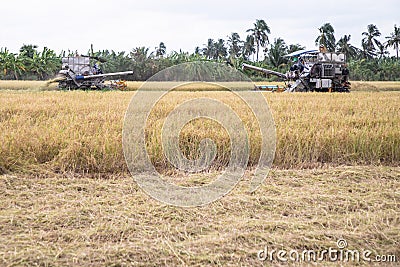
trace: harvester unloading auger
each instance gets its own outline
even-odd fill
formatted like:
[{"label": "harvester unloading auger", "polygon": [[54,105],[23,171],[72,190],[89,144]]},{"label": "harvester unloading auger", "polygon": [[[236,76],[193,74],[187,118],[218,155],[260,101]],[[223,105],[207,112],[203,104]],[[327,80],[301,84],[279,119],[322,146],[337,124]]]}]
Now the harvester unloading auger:
[{"label": "harvester unloading auger", "polygon": [[66,57],[62,58],[62,70],[60,70],[57,77],[49,82],[58,82],[58,87],[61,89],[66,89],[70,90],[79,89],[102,89],[106,88],[115,89],[123,89],[127,86],[125,81],[118,80],[116,81],[110,81],[107,85],[105,82],[106,77],[131,75],[134,71],[128,71],[112,73],[108,73],[104,74],[96,62],[92,67],[89,59],[94,59],[101,62],[105,61],[98,58],[86,56],[75,56],[73,57]]},{"label": "harvester unloading auger", "polygon": [[275,75],[286,83],[285,91],[290,92],[305,92],[309,91],[326,92],[350,92],[350,83],[348,80],[349,72],[345,60],[345,55],[342,53],[336,53],[320,52],[317,50],[300,50],[285,56],[293,58],[294,64],[287,73],[282,73],[243,63],[242,69],[250,69],[256,71],[262,72],[268,75]]}]

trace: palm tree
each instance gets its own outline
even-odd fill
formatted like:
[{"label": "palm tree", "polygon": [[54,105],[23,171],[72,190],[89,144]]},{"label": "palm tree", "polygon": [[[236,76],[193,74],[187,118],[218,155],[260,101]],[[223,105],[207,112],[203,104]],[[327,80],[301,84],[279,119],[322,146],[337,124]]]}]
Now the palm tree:
[{"label": "palm tree", "polygon": [[304,50],[305,48],[305,47],[299,44],[290,44],[288,48],[288,49],[287,53],[289,54],[300,50]]},{"label": "palm tree", "polygon": [[320,34],[315,41],[316,46],[323,45],[329,50],[327,51],[334,51],[335,49],[335,45],[336,43],[334,34],[334,30],[333,26],[329,23],[326,23],[319,28],[318,29],[320,33]]},{"label": "palm tree", "polygon": [[345,35],[341,38],[340,38],[336,45],[337,47],[337,51],[345,54],[347,59],[351,58],[354,58],[357,54],[357,48],[350,44],[349,42],[351,38],[351,35]]},{"label": "palm tree", "polygon": [[378,43],[377,46],[377,55],[379,55],[379,59],[381,59],[387,56],[390,53],[387,50],[385,45],[381,43]]},{"label": "palm tree", "polygon": [[201,50],[199,46],[196,46],[195,49],[194,54],[198,56],[201,54]]},{"label": "palm tree", "polygon": [[157,47],[156,48],[156,57],[163,57],[166,53],[166,47],[164,43],[165,42],[160,42],[159,46]]},{"label": "palm tree", "polygon": [[225,46],[225,41],[222,39],[218,39],[218,41],[214,43],[215,52],[214,57],[216,60],[225,58],[227,55],[227,48]]},{"label": "palm tree", "polygon": [[244,43],[242,50],[242,55],[244,59],[248,59],[250,56],[251,55],[255,53],[256,51],[254,47],[254,43],[255,43],[253,35],[249,35],[246,37],[246,41]]},{"label": "palm tree", "polygon": [[396,55],[397,61],[399,58],[399,54],[400,36],[400,27],[397,27],[395,24],[394,26],[394,32],[391,33],[390,36],[386,37],[388,40],[386,44],[387,47],[393,47],[396,51]]},{"label": "palm tree", "polygon": [[268,63],[277,68],[281,67],[283,64],[287,63],[287,61],[284,57],[287,53],[287,47],[283,39],[279,38],[275,39],[273,44],[271,44],[271,46],[267,55],[268,55]]},{"label": "palm tree", "polygon": [[268,35],[266,35],[271,33],[269,27],[264,20],[258,20],[258,18],[254,24],[253,23],[254,28],[246,30],[248,31],[246,32],[252,32],[253,37],[254,35],[254,40],[256,44],[256,60],[258,61],[259,50],[260,46],[265,47],[269,42]]},{"label": "palm tree", "polygon": [[362,33],[363,36],[365,36],[362,40],[362,45],[366,56],[371,57],[376,56],[375,50],[376,51],[375,45],[377,45],[381,43],[375,38],[380,36],[381,34],[376,25],[370,23],[367,27],[367,31]]},{"label": "palm tree", "polygon": [[368,59],[372,59],[375,55],[376,57],[376,53],[370,50],[370,49],[367,44],[368,43],[366,43],[362,41],[361,58]]},{"label": "palm tree", "polygon": [[211,59],[213,58],[215,53],[215,49],[214,44],[215,44],[213,39],[209,38],[207,42],[207,43],[206,47],[202,49],[204,57],[205,55],[207,59]]},{"label": "palm tree", "polygon": [[228,37],[229,51],[230,56],[236,58],[240,57],[240,54],[242,49],[241,45],[243,42],[240,38],[239,34],[235,32],[236,33],[232,33],[231,36]]}]

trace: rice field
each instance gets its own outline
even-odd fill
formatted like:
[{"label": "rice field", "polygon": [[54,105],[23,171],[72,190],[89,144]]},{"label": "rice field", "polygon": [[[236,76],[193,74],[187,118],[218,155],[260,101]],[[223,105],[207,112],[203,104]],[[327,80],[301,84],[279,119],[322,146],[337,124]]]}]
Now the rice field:
[{"label": "rice field", "polygon": [[[0,80],[0,90],[27,90],[38,91],[57,90],[57,83],[53,83],[49,85],[46,81],[14,81]],[[352,81],[352,91],[400,91],[400,82],[394,81],[389,81]],[[196,90],[197,91],[220,90],[205,84],[202,86],[197,85],[194,87],[185,87],[181,90],[190,91]],[[127,81],[128,86],[127,90],[134,91],[138,89],[144,83],[137,81]],[[255,82],[255,84],[260,85],[278,85],[282,86],[285,84],[282,82]]]},{"label": "rice field", "polygon": [[[400,92],[395,92],[397,83],[390,84],[372,83],[352,83],[360,88],[349,94],[300,93],[296,94],[264,93],[274,118],[277,135],[276,153],[271,172],[262,187],[253,193],[247,191],[251,172],[260,154],[260,134],[256,129],[253,115],[239,98],[230,92],[196,87],[168,93],[153,109],[145,127],[147,148],[151,160],[159,172],[165,174],[170,182],[185,186],[200,186],[212,181],[229,162],[229,137],[221,126],[212,121],[196,120],[185,126],[180,134],[179,146],[187,157],[193,159],[199,156],[197,149],[202,139],[209,138],[216,142],[218,151],[212,166],[202,173],[194,174],[176,172],[164,157],[160,144],[162,124],[169,113],[180,103],[201,97],[217,99],[229,106],[238,114],[250,136],[250,158],[245,177],[233,191],[222,199],[204,207],[182,208],[172,207],[156,201],[144,193],[133,180],[127,169],[122,149],[122,131],[124,115],[131,98],[136,92],[102,91],[56,91],[51,87],[43,91],[41,82],[0,82],[0,123],[0,266],[94,266],[129,266],[188,265],[247,266],[280,265],[279,260],[261,262],[256,255],[263,248],[293,250],[336,248],[337,239],[345,239],[352,250],[370,250],[373,255],[395,255],[397,263],[361,262],[340,262],[346,266],[358,265],[397,266],[400,256],[400,106]],[[137,89],[140,82],[128,83],[131,90]],[[337,262],[322,261],[318,264],[336,266]],[[309,262],[297,263],[306,266]]]},{"label": "rice field", "polygon": [[[121,144],[124,113],[134,92],[22,92],[9,91],[0,93],[0,112],[1,116],[0,133],[1,153],[0,164],[2,172],[28,171],[39,169],[50,170],[54,172],[86,172],[117,173],[126,170]],[[295,168],[314,167],[326,164],[336,165],[379,164],[397,166],[400,160],[400,94],[396,92],[358,92],[351,94],[277,94],[265,93],[276,124],[277,144],[274,166],[280,168]],[[251,142],[250,167],[256,162],[259,154],[260,135],[250,112],[237,96],[229,92],[171,92],[157,104],[150,116],[146,126],[147,144],[151,159],[161,170],[168,169],[168,164],[160,148],[161,140],[161,128],[166,117],[178,104],[193,98],[208,97],[222,101],[239,114],[249,133]],[[204,138],[214,139],[219,145],[214,169],[225,166],[229,160],[229,141],[224,131],[216,125],[213,127],[201,120],[185,127],[181,133],[180,146],[195,158],[197,145]]]}]

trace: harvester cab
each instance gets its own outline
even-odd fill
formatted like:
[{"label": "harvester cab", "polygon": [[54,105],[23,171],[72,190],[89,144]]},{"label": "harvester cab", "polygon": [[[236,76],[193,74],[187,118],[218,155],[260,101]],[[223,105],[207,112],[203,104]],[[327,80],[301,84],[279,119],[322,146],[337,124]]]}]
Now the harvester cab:
[{"label": "harvester cab", "polygon": [[108,84],[105,83],[106,77],[131,75],[134,71],[129,71],[103,74],[102,70],[97,62],[106,62],[105,61],[96,57],[92,57],[86,56],[80,55],[82,56],[64,57],[62,59],[62,69],[59,71],[57,81],[59,82],[58,87],[61,89],[67,89],[71,90],[76,89],[102,89],[107,88],[114,89],[114,82],[111,82]]},{"label": "harvester cab", "polygon": [[345,55],[342,53],[333,53],[324,51],[312,50],[300,50],[285,56],[292,60],[293,64],[286,74],[254,66],[247,64],[243,64],[242,69],[250,69],[263,72],[268,75],[274,75],[285,81],[286,85],[286,91],[291,92],[303,92],[307,91],[328,92],[350,92],[350,82],[348,81],[349,71],[347,67]]}]

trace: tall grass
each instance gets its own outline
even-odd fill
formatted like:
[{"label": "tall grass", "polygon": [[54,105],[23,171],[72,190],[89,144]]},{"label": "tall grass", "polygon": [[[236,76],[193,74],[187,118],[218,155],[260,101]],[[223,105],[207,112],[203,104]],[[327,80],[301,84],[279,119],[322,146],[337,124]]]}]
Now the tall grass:
[{"label": "tall grass", "polygon": [[[2,91],[0,95],[0,173],[17,171],[88,172],[100,172],[115,173],[127,170],[122,151],[122,130],[124,114],[133,92],[23,92]],[[277,147],[274,166],[282,168],[316,166],[322,164],[373,164],[400,165],[400,92],[361,92],[351,94],[319,94],[315,93],[293,94],[265,94],[275,119],[277,131]],[[160,102],[152,112],[146,125],[147,145],[152,160],[160,170],[166,170],[170,167],[163,155],[160,143],[160,131],[163,120],[174,107],[185,100],[204,96],[219,99],[229,105],[241,116],[252,139],[251,144],[250,165],[255,165],[259,152],[259,135],[251,113],[239,99],[229,92],[173,92]],[[196,158],[197,144],[206,136],[217,142],[218,153],[215,165],[216,169],[226,165],[229,159],[229,142],[226,131],[217,125],[199,120],[187,125],[181,133],[180,148],[188,157]]]}]

